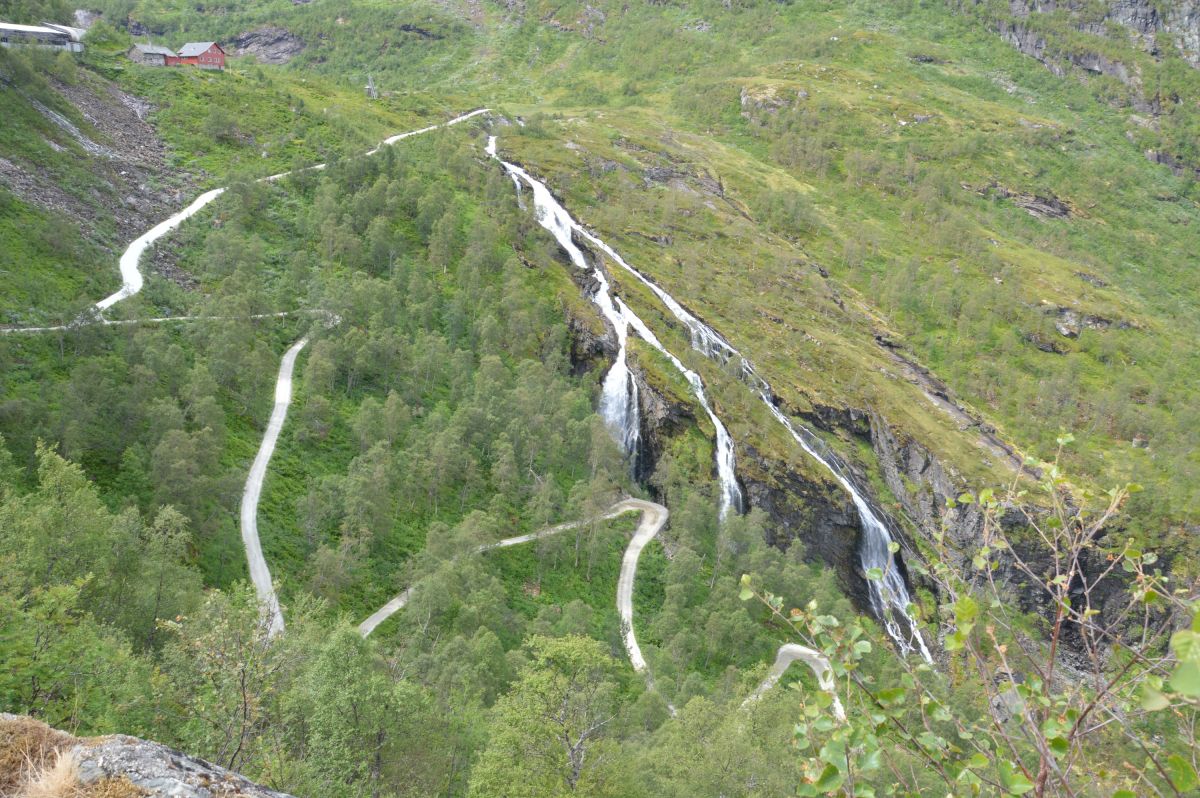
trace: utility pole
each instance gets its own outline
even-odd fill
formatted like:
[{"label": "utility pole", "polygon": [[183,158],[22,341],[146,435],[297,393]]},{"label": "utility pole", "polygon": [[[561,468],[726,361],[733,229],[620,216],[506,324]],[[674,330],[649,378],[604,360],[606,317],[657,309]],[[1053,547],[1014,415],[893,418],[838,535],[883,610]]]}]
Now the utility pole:
[{"label": "utility pole", "polygon": [[374,100],[378,99],[378,93],[372,76],[368,74],[368,80],[365,88],[367,97]]}]

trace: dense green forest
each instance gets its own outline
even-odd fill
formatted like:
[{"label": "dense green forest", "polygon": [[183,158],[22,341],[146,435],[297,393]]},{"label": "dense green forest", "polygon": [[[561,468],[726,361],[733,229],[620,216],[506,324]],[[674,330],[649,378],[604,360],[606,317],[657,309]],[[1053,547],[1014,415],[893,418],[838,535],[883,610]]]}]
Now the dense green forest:
[{"label": "dense green forest", "polygon": [[[1101,6],[1031,16],[1054,71],[1004,41],[1017,5],[843,2],[630,4],[266,2],[206,5],[145,0],[101,0],[82,56],[18,47],[0,53],[0,707],[81,735],[125,733],[160,741],[297,796],[442,796],[1185,795],[1199,789],[1200,623],[1195,612],[1200,463],[1196,386],[1196,223],[1195,136],[1200,74],[1174,46],[1152,54],[1114,28],[1077,27]],[[643,413],[637,458],[623,453],[597,408],[616,338],[595,307],[597,284],[550,235],[540,197],[484,153],[491,135],[503,160],[520,165],[647,278],[641,281],[577,232],[574,242],[658,341],[631,331],[628,348]],[[233,57],[224,72],[140,67],[122,55],[132,41],[224,40],[271,24],[304,43],[284,66]],[[286,416],[254,514],[287,627],[280,635],[252,582],[239,505],[278,400],[281,357],[302,339]],[[139,234],[216,186],[226,190],[141,257],[145,288],[101,313],[91,305],[117,286],[119,253]],[[614,599],[640,516],[600,517],[628,496],[657,501],[670,520],[637,559],[631,629]],[[931,654],[906,653],[869,596],[897,570],[914,598],[907,614]],[[720,518],[717,417],[728,427],[746,511]],[[655,287],[719,331],[748,361],[712,359]],[[858,554],[868,535],[849,483],[891,530],[884,568],[867,568]],[[67,5],[0,1],[0,19],[69,22]],[[1140,71],[1136,87],[1080,67],[1096,52]],[[844,471],[826,471],[771,414],[799,425]],[[398,598],[403,607],[368,629],[362,621]],[[385,136],[422,131],[368,154]],[[646,669],[628,656],[633,631]],[[363,96],[368,73],[384,96]]]}]

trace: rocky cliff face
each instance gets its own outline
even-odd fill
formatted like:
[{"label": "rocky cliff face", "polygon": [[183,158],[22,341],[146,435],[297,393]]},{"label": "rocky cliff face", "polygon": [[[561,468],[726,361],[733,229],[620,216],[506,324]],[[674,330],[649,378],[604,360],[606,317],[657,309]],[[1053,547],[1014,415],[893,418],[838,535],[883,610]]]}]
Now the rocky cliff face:
[{"label": "rocky cliff face", "polygon": [[[137,796],[171,796],[175,798],[294,798],[250,781],[221,767],[157,743],[122,735],[88,738],[76,738],[29,717],[0,713],[0,795],[50,794],[79,796],[83,798],[133,798]],[[63,790],[55,793],[46,792],[46,784],[51,780]]]},{"label": "rocky cliff face", "polygon": [[[823,562],[835,570],[844,589],[865,613],[870,611],[869,592],[858,554],[861,530],[859,515],[847,493],[814,462],[809,469],[799,470],[794,463],[768,456],[742,440],[737,443],[737,475],[751,506],[763,510],[771,520],[767,542],[782,549],[799,540],[809,557]],[[647,485],[671,439],[698,421],[690,401],[663,395],[634,360],[629,364],[639,387],[640,437],[634,476],[640,484]],[[572,363],[577,374],[593,371],[601,375],[617,351],[615,332],[602,322],[604,333],[599,335],[590,320],[568,318],[572,334]],[[856,409],[817,406],[812,414],[804,416],[804,423],[846,438],[872,441],[873,427],[869,413]],[[871,481],[857,464],[843,462],[844,470],[877,508],[881,505],[869,486]],[[563,262],[584,296],[590,296],[597,288],[590,275]],[[575,242],[589,259],[596,257],[585,240],[576,238]],[[932,508],[937,499],[916,499],[912,505]],[[949,481],[943,480],[944,495],[957,495],[962,489],[945,488]],[[931,513],[929,531],[939,522]],[[785,408],[790,415],[801,416],[795,408]]]},{"label": "rocky cliff face", "polygon": [[1016,18],[1027,18],[1033,14],[1064,12],[1070,15],[1077,30],[1099,36],[1110,36],[1110,24],[1125,29],[1131,39],[1147,52],[1157,57],[1163,55],[1164,40],[1170,42],[1184,59],[1193,66],[1200,68],[1200,0],[1177,0],[1165,3],[1152,0],[1109,0],[1099,5],[1076,0],[1061,2],[1054,0],[1009,0],[1010,13]]},{"label": "rocky cliff face", "polygon": [[233,54],[239,56],[248,55],[252,56],[261,63],[272,64],[285,64],[305,49],[305,43],[301,38],[278,26],[267,26],[241,33],[230,42]]}]

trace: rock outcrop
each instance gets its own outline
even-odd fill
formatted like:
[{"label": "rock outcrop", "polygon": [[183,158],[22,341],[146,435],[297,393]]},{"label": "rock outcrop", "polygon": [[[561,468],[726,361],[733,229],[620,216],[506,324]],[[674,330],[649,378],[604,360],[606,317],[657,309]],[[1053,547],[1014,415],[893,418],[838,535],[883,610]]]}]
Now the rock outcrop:
[{"label": "rock outcrop", "polygon": [[239,56],[251,56],[261,63],[272,64],[285,64],[305,49],[305,43],[301,38],[281,27],[275,26],[268,26],[241,33],[230,42],[233,49],[232,54]]},{"label": "rock outcrop", "polygon": [[[47,165],[0,158],[0,183],[23,201],[63,215],[77,222],[87,236],[110,249],[126,243],[179,207],[184,197],[191,193],[190,178],[169,166],[165,147],[146,118],[152,109],[145,101],[103,80],[82,80],[72,86],[51,80],[58,110],[31,98],[23,98],[53,126],[46,140],[53,149],[86,164],[96,179],[94,187],[85,189],[53,179]],[[66,117],[73,107],[75,122]],[[0,84],[8,78],[0,70]]]},{"label": "rock outcrop", "polygon": [[0,713],[0,795],[32,794],[31,787],[57,766],[59,779],[70,778],[76,782],[72,795],[88,798],[134,798],[138,796],[170,796],[174,798],[294,798],[286,794],[262,786],[224,768],[157,743],[123,735],[81,738],[56,730],[33,718]]},{"label": "rock outcrop", "polygon": [[1178,0],[1168,3],[1155,2],[1151,0],[1108,0],[1102,9],[1081,0],[1010,0],[1009,9],[1015,18],[1027,18],[1034,14],[1052,13],[1061,11],[1070,14],[1075,28],[1082,32],[1104,37],[1109,36],[1109,25],[1120,26],[1148,53],[1157,57],[1162,55],[1162,39],[1166,38],[1173,42],[1180,55],[1194,67],[1200,67],[1200,3],[1195,0]]}]

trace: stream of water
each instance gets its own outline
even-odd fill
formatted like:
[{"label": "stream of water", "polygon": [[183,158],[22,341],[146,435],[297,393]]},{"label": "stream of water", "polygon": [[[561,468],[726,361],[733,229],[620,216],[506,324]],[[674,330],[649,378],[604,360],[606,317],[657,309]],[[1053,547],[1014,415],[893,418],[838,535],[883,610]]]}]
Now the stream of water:
[{"label": "stream of water", "polygon": [[716,431],[716,466],[720,489],[720,516],[723,520],[730,511],[741,512],[743,505],[742,493],[736,479],[733,441],[725,426],[710,406],[701,377],[667,349],[643,321],[617,297],[613,296],[607,275],[598,263],[592,267],[572,237],[577,234],[611,257],[616,257],[614,251],[576,222],[542,182],[534,178],[520,167],[502,160],[496,155],[496,136],[488,139],[487,153],[501,163],[508,174],[529,186],[538,222],[552,234],[577,268],[589,271],[599,286],[591,298],[617,333],[618,353],[603,381],[599,411],[626,455],[635,458],[640,426],[640,416],[637,385],[627,363],[628,335],[631,328],[644,340],[668,359],[688,382],[698,402],[708,416]]},{"label": "stream of water", "polygon": [[[617,252],[573,219],[545,186],[520,167],[499,159],[496,153],[496,137],[489,137],[487,153],[501,162],[508,174],[530,186],[539,222],[554,235],[577,267],[587,269],[587,261],[572,238],[573,232],[604,253],[656,295],[689,332],[693,349],[724,366],[734,360],[743,381],[758,395],[773,416],[805,452],[826,468],[849,494],[860,517],[862,532],[858,550],[863,574],[882,573],[882,578],[867,580],[872,608],[903,653],[918,651],[927,662],[932,660],[910,607],[911,597],[893,549],[893,537],[879,514],[851,479],[845,466],[812,431],[793,421],[778,408],[770,383],[759,376],[752,362],[715,330],[695,316],[659,286],[625,261]],[[718,473],[723,488],[721,518],[732,508],[741,511],[743,502],[735,474],[733,443],[727,430],[710,407],[700,377],[666,349],[642,320],[611,294],[609,280],[598,265],[591,270],[601,285],[593,299],[618,332],[619,357],[605,379],[600,410],[619,442],[637,441],[637,430],[628,427],[638,425],[636,388],[625,361],[629,328],[665,355],[687,378],[697,398],[716,427]]]}]

